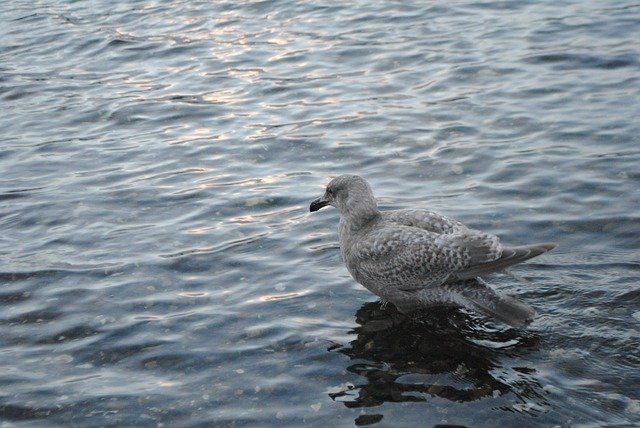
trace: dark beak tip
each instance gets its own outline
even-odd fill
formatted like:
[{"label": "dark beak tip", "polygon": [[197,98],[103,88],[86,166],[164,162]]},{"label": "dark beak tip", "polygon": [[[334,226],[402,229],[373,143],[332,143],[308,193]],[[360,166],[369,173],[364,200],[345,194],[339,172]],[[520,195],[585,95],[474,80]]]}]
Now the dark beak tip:
[{"label": "dark beak tip", "polygon": [[314,212],[327,205],[327,203],[319,199],[312,201],[309,208],[310,212]]}]

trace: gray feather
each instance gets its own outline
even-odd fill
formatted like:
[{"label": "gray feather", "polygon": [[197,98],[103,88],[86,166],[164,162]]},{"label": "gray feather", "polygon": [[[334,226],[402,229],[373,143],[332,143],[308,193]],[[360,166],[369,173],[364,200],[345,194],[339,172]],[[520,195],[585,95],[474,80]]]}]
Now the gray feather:
[{"label": "gray feather", "polygon": [[465,301],[462,302],[464,307],[502,321],[514,327],[523,327],[530,323],[536,315],[536,311],[531,307],[519,301],[512,297],[498,293],[487,286],[475,280],[467,281],[444,285],[449,288],[452,292],[460,294]]},{"label": "gray feather", "polygon": [[544,243],[525,246],[513,247],[503,247],[501,256],[496,260],[485,263],[472,265],[465,269],[454,273],[451,279],[456,280],[462,280],[479,277],[490,273],[500,271],[545,253],[558,246],[553,243]]},{"label": "gray feather", "polygon": [[323,196],[312,202],[310,210],[315,211],[329,204],[340,210],[340,226],[339,231],[341,252],[347,268],[355,280],[377,295],[394,304],[403,312],[436,305],[452,305],[465,307],[494,317],[514,326],[524,325],[535,316],[535,311],[530,307],[510,297],[499,294],[473,279],[518,264],[555,248],[556,244],[540,244],[517,247],[504,247],[497,236],[469,228],[457,221],[430,211],[412,210],[380,211],[368,183],[359,176],[344,175],[331,180]]}]

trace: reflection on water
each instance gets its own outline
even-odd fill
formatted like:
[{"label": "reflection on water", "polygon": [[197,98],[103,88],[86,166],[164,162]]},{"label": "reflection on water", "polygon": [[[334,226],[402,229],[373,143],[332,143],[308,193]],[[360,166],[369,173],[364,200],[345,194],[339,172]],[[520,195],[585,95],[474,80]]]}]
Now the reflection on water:
[{"label": "reflection on water", "polygon": [[511,410],[534,413],[549,406],[545,394],[540,385],[529,376],[536,370],[522,366],[507,368],[519,357],[536,350],[539,342],[537,335],[514,329],[494,329],[469,315],[453,308],[440,308],[408,316],[399,313],[393,305],[381,306],[380,302],[371,302],[363,305],[357,312],[356,320],[359,325],[353,331],[358,337],[347,346],[338,350],[353,360],[347,370],[366,378],[363,383],[345,385],[344,389],[330,392],[330,397],[350,408],[378,406],[386,402],[411,402],[428,401],[435,397],[457,402],[474,401],[489,397],[495,399],[508,394],[514,395],[519,402],[528,404]]}]

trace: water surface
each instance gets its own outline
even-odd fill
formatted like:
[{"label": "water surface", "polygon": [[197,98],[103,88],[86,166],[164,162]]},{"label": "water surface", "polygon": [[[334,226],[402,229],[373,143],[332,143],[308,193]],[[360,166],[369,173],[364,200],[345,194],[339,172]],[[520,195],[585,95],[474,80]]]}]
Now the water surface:
[{"label": "water surface", "polygon": [[[0,420],[14,426],[281,426],[324,425],[437,426],[632,426],[640,423],[640,289],[638,284],[640,229],[640,6],[632,1],[418,2],[198,2],[190,1],[74,2],[49,0],[3,2],[0,10]],[[407,320],[354,282],[341,263],[337,239],[337,212],[328,209],[309,215],[308,206],[332,175],[355,172],[369,179],[384,208],[427,207],[501,236],[508,245],[555,240],[560,248],[505,275],[484,278],[493,286],[535,306],[540,315],[528,330],[516,330],[461,311],[435,310]]]}]

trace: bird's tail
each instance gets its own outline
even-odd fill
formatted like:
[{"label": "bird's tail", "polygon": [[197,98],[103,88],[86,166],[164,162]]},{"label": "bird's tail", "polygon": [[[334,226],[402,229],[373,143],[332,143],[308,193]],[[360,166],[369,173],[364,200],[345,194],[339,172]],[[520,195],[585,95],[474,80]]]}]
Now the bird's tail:
[{"label": "bird's tail", "polygon": [[514,327],[523,327],[529,324],[536,315],[536,311],[531,307],[509,296],[496,292],[478,279],[469,279],[421,289],[415,294],[407,294],[406,299],[394,299],[393,302],[400,312],[408,313],[421,308],[436,306],[452,306],[463,307],[492,318],[496,319]]},{"label": "bird's tail", "polygon": [[456,298],[458,304],[469,309],[473,310],[506,323],[511,326],[516,327],[523,327],[530,323],[536,315],[536,311],[531,307],[519,301],[512,297],[498,293],[479,281],[475,280],[468,280],[459,282],[447,284],[442,286],[448,289]]}]

